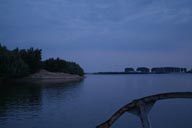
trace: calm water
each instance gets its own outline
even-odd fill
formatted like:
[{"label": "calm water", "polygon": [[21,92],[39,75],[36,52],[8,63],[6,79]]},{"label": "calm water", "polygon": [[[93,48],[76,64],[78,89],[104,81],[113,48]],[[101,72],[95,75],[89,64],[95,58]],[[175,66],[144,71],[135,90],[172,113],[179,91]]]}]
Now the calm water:
[{"label": "calm water", "polygon": [[[192,91],[192,74],[171,74],[169,75],[88,75],[86,79],[78,83],[47,85],[26,84],[12,85],[0,85],[0,128],[93,128],[107,119],[117,110],[124,105],[135,99],[154,94],[159,93],[175,91]],[[178,99],[176,100],[166,100],[157,102],[150,113],[150,117],[153,128],[192,128],[192,99]],[[134,128],[141,128],[139,119],[134,115],[127,113],[114,124],[112,128],[123,128],[127,127]]]}]

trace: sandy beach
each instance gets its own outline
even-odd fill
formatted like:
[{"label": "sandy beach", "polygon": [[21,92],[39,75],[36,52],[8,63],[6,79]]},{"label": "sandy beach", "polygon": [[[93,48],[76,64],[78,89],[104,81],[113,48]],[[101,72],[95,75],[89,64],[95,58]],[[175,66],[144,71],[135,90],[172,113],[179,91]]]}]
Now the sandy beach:
[{"label": "sandy beach", "polygon": [[25,78],[23,79],[26,80],[33,80],[34,82],[38,82],[53,83],[61,83],[70,82],[79,81],[83,79],[85,77],[73,74],[63,73],[59,72],[55,73],[56,72],[50,72],[46,70],[42,69],[44,70],[40,70],[40,71]]},{"label": "sandy beach", "polygon": [[[19,79],[13,79],[6,81],[9,82],[24,83],[28,83],[45,84],[52,84],[52,83],[54,84],[61,83],[76,82],[84,79],[84,77],[82,76],[77,75],[73,74],[64,73],[56,72],[58,73],[52,72],[50,72],[46,70],[42,69],[42,70],[27,77]],[[0,85],[2,83],[1,79],[0,81]]]}]

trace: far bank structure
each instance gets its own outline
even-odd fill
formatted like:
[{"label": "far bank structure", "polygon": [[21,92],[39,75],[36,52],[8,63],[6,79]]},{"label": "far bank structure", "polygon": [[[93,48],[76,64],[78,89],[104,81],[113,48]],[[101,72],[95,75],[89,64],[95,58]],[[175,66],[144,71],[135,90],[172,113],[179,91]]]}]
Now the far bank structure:
[{"label": "far bank structure", "polygon": [[189,70],[188,72],[187,68],[179,67],[156,67],[149,69],[151,68],[143,67],[139,67],[136,69],[128,67],[129,68],[125,68],[124,71],[126,73],[138,73],[139,75],[139,73],[143,74],[141,73],[146,74],[150,73],[153,74],[160,74],[175,73],[192,73],[192,70]]},{"label": "far bank structure", "polygon": [[126,67],[128,68],[125,68],[123,72],[97,72],[92,74],[162,74],[177,73],[192,73],[192,68],[191,70],[187,70],[187,68],[179,67],[156,67],[149,69],[151,68],[143,67],[139,67],[135,69],[131,67]]}]

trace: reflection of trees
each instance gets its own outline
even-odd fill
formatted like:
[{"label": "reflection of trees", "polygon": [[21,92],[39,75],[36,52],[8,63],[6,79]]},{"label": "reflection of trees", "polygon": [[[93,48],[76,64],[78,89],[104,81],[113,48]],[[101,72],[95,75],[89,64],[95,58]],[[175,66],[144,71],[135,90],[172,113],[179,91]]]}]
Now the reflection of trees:
[{"label": "reflection of trees", "polygon": [[58,84],[54,83],[43,83],[39,84],[35,83],[31,84],[27,83],[17,84],[8,84],[4,85],[0,84],[0,121],[1,119],[6,119],[11,113],[15,114],[15,112],[19,112],[19,115],[21,112],[21,117],[23,113],[27,114],[27,116],[31,116],[34,114],[38,114],[41,108],[42,102],[43,99],[45,104],[46,105],[50,105],[47,103],[52,103],[50,104],[55,105],[54,103],[61,100],[66,101],[79,97],[81,91],[78,91],[83,87],[81,82],[68,83],[62,84],[63,83]]},{"label": "reflection of trees", "polygon": [[58,99],[65,101],[78,97],[79,97],[80,93],[79,95],[80,89],[84,88],[83,87],[83,80],[76,82],[64,83],[56,84],[52,83],[44,85],[43,87],[44,93],[46,97],[47,100],[52,102],[53,101],[57,100]]},{"label": "reflection of trees", "polygon": [[41,101],[41,86],[39,86],[33,85],[35,86],[29,85],[19,85],[7,84],[5,85],[0,85],[0,117],[2,114],[6,114],[6,112],[7,110],[21,107],[25,106],[25,108],[31,110],[31,109],[38,110],[40,109]]}]

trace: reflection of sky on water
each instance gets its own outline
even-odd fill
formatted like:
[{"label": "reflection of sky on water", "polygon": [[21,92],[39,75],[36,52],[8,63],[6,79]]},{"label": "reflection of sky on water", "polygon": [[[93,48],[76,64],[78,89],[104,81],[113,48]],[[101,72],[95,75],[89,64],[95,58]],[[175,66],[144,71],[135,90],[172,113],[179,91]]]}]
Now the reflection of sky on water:
[{"label": "reflection of sky on water", "polygon": [[[148,74],[150,75],[88,75],[84,81],[75,83],[61,84],[31,85],[18,85],[0,86],[0,128],[12,128],[16,126],[20,128],[60,128],[66,127],[67,128],[78,128],[76,127],[89,128],[94,127],[106,120],[116,111],[121,107],[135,99],[154,94],[159,93],[177,91],[192,91],[192,79],[190,74],[174,74],[160,75],[156,74],[154,75]],[[154,106],[150,114],[152,125],[157,128],[169,128],[171,127],[178,128],[182,125],[186,127],[192,126],[190,119],[192,118],[191,115],[192,101],[183,99],[181,100],[166,100],[157,102]],[[126,113],[124,116],[117,121],[112,128],[127,127],[140,127],[140,120],[134,115]],[[166,121],[166,124],[162,123]]]}]

